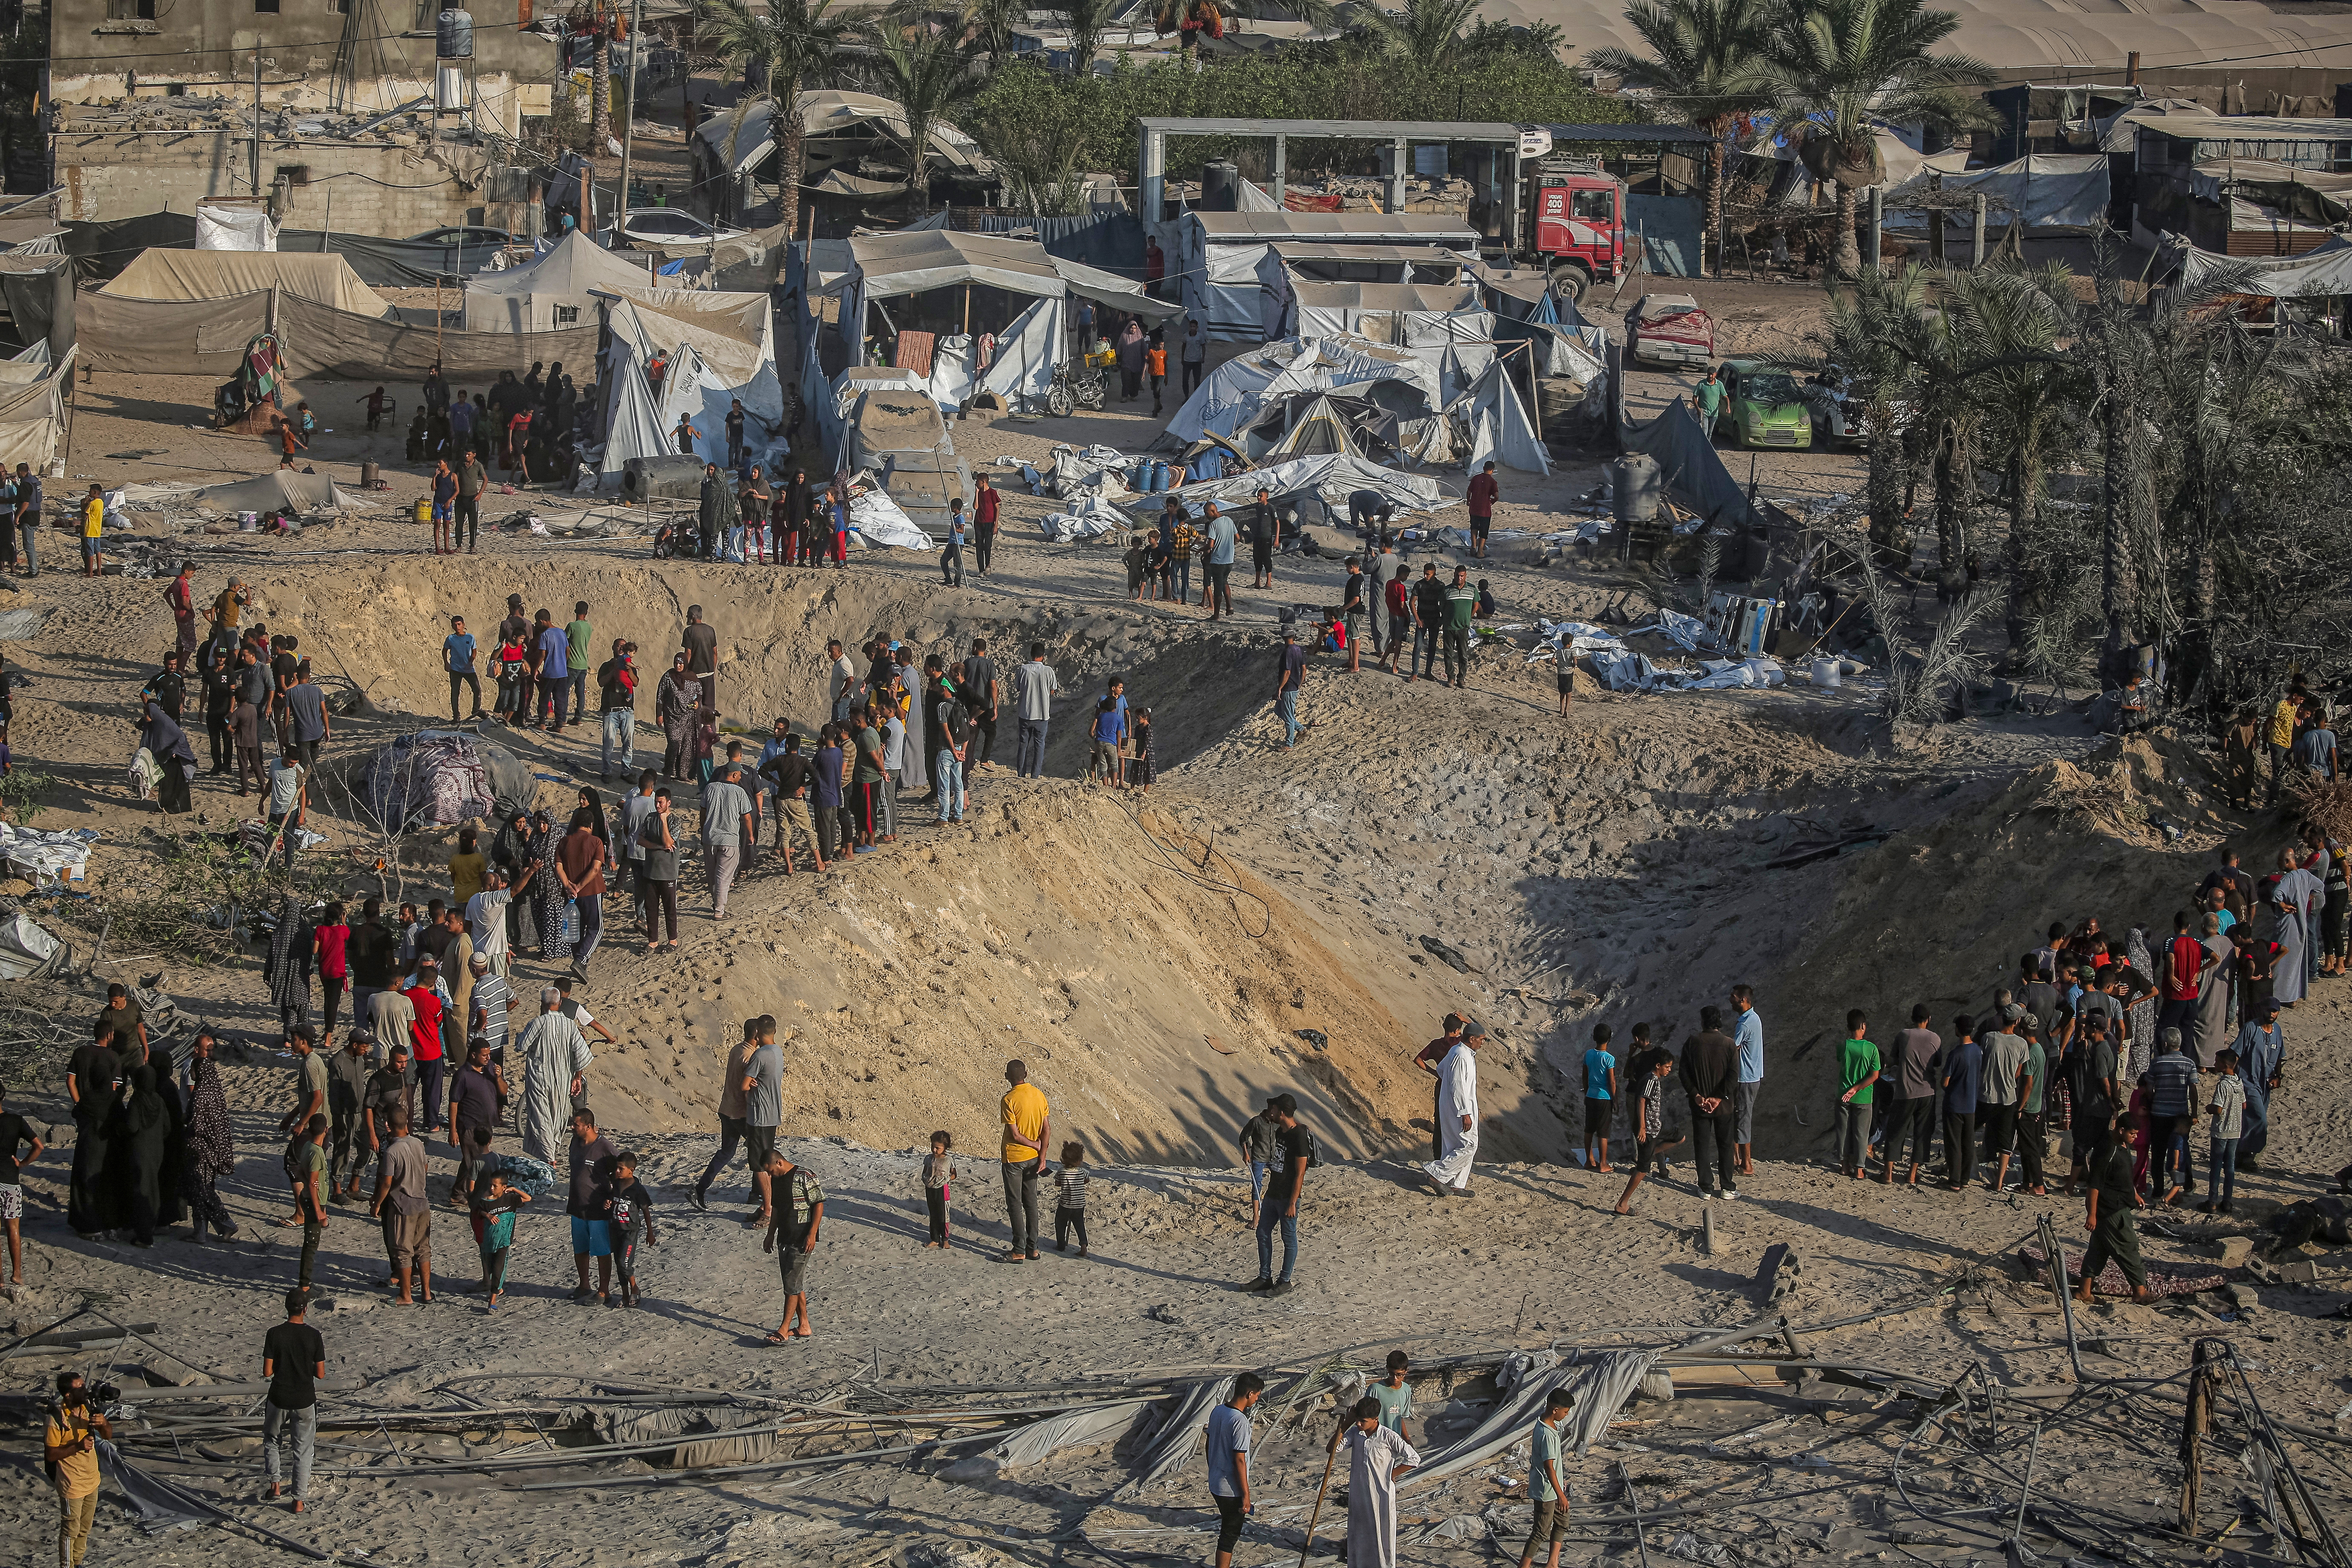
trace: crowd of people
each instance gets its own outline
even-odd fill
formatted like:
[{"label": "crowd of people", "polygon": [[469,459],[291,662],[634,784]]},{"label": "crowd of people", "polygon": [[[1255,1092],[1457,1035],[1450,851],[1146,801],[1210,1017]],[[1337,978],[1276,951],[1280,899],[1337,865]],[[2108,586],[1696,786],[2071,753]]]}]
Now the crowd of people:
[{"label": "crowd of people", "polygon": [[[509,369],[484,391],[451,390],[436,363],[427,373],[405,437],[405,458],[413,464],[435,464],[436,477],[461,475],[469,464],[478,472],[493,462],[515,484],[524,487],[570,476],[576,467],[578,445],[591,437],[587,424],[599,402],[596,384],[578,389],[562,364],[535,362],[520,379]],[[369,430],[374,431],[392,408],[384,387],[378,386],[361,400]],[[465,499],[478,498],[478,485]]]}]

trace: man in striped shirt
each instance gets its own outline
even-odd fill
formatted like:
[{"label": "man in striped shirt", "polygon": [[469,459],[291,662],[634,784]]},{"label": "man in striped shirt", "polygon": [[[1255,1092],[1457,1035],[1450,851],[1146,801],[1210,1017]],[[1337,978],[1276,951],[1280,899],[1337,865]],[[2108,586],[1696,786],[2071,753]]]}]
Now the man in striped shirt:
[{"label": "man in striped shirt", "polygon": [[471,994],[471,1016],[468,1021],[468,1037],[486,1040],[490,1047],[492,1062],[502,1065],[509,1031],[509,1013],[512,1004],[512,993],[506,976],[492,972],[488,958],[477,952],[468,963],[474,980]]}]

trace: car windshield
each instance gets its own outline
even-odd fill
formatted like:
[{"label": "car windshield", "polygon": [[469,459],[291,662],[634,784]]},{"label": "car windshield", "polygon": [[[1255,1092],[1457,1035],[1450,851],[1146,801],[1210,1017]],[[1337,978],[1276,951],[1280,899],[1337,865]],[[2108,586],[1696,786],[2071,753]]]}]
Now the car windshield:
[{"label": "car windshield", "polygon": [[1753,401],[1769,404],[1792,403],[1800,400],[1799,391],[1793,377],[1786,372],[1770,372],[1749,375],[1743,384],[1743,395]]}]

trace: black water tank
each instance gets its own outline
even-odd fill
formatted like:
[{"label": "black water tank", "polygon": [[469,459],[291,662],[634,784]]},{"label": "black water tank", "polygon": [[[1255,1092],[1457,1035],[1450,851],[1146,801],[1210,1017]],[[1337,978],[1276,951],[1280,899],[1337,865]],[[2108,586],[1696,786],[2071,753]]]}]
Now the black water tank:
[{"label": "black water tank", "polygon": [[684,500],[698,499],[706,464],[703,458],[680,454],[668,454],[626,459],[624,464],[623,495],[629,503],[640,503],[649,499]]},{"label": "black water tank", "polygon": [[1236,165],[1230,161],[1220,160],[1204,163],[1202,166],[1202,193],[1197,210],[1215,212],[1234,212],[1238,208],[1239,176]]},{"label": "black water tank", "polygon": [[473,23],[469,13],[460,7],[440,10],[436,16],[436,58],[443,59],[471,58],[473,52]]}]

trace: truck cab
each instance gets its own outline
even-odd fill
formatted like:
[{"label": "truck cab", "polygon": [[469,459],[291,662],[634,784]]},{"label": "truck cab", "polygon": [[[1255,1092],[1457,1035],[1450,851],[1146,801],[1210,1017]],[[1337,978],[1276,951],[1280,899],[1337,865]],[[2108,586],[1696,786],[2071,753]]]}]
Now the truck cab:
[{"label": "truck cab", "polygon": [[[1594,282],[1616,279],[1624,266],[1626,192],[1622,183],[1602,171],[1596,161],[1551,159],[1538,172],[1536,188],[1536,250],[1542,256],[1555,289],[1570,299],[1581,298]],[[1584,167],[1553,168],[1562,163],[1586,163]]]}]

